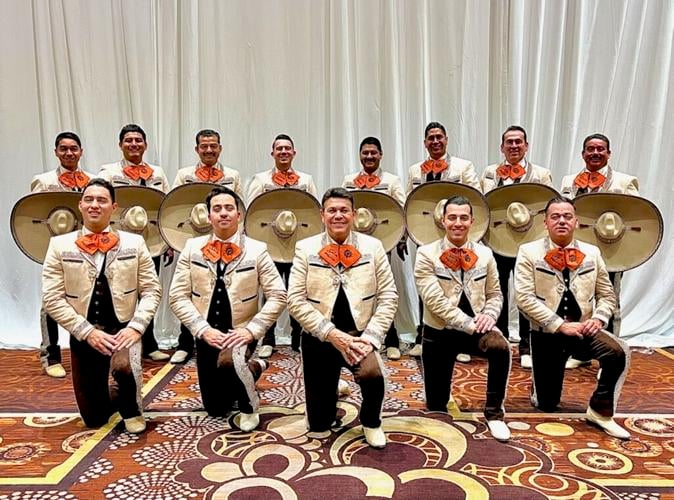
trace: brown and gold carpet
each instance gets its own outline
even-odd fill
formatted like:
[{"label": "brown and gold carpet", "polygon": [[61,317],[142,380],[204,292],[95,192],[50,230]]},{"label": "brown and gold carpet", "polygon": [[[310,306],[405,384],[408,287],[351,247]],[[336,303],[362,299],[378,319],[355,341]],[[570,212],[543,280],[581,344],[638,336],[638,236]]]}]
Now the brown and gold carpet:
[{"label": "brown and gold carpet", "polygon": [[260,429],[248,434],[237,431],[232,419],[210,418],[202,411],[194,360],[181,367],[148,362],[145,366],[145,402],[148,432],[130,436],[115,419],[102,429],[86,430],[77,415],[70,379],[55,380],[40,374],[36,351],[0,351],[0,499],[58,499],[319,498],[323,500],[334,498],[577,498],[674,499],[674,353],[670,350],[633,353],[631,370],[618,408],[620,421],[632,432],[632,440],[621,442],[586,424],[582,416],[595,381],[597,365],[567,372],[562,406],[556,414],[542,414],[529,405],[529,374],[514,360],[506,403],[507,421],[514,435],[509,443],[499,443],[490,438],[481,415],[487,362],[477,359],[467,365],[457,364],[453,393],[456,403],[449,414],[425,412],[419,362],[409,358],[386,362],[389,373],[384,425],[389,442],[385,450],[373,450],[365,444],[357,418],[360,394],[350,375],[345,375],[354,393],[340,403],[343,427],[327,433],[306,433],[303,412],[304,395],[299,355],[283,347],[271,359],[271,365],[258,384],[263,402]]}]

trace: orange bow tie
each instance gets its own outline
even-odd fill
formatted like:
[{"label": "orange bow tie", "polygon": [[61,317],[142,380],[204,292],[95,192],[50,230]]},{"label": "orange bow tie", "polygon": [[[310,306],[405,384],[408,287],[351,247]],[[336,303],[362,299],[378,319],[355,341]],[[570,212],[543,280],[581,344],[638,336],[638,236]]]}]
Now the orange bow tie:
[{"label": "orange bow tie", "polygon": [[440,257],[441,262],[448,268],[454,271],[460,270],[460,268],[466,271],[474,267],[478,259],[477,255],[471,249],[457,248],[449,248],[444,251]]},{"label": "orange bow tie", "polygon": [[106,253],[117,245],[119,238],[116,234],[108,232],[104,232],[102,233],[91,233],[78,238],[75,243],[84,252],[92,255],[97,251],[104,253]]},{"label": "orange bow tie", "polygon": [[501,165],[495,170],[500,179],[505,179],[509,178],[513,180],[516,180],[524,176],[526,172],[524,168],[519,164],[513,165]]},{"label": "orange bow tie", "polygon": [[215,263],[221,260],[226,264],[227,264],[234,260],[241,254],[241,250],[235,243],[216,241],[209,241],[202,249],[202,252],[205,258],[211,262]]},{"label": "orange bow tie", "polygon": [[140,179],[147,180],[151,177],[153,173],[153,169],[145,164],[140,165],[129,165],[124,167],[123,171],[125,175],[135,181]]},{"label": "orange bow tie", "polygon": [[324,261],[333,267],[337,266],[340,263],[347,269],[355,264],[360,259],[361,255],[359,251],[352,245],[340,245],[332,243],[334,244],[329,244],[322,248],[318,254]]},{"label": "orange bow tie", "polygon": [[570,270],[576,270],[584,260],[585,255],[580,250],[573,248],[556,248],[549,251],[545,256],[545,261],[552,267],[562,272],[566,267]]},{"label": "orange bow tie", "polygon": [[602,186],[606,179],[606,177],[599,172],[583,172],[576,176],[574,180],[574,184],[577,188],[582,189],[588,189],[594,190]]},{"label": "orange bow tie", "polygon": [[375,187],[380,184],[380,178],[374,175],[366,174],[361,172],[354,180],[354,184],[360,189],[371,189]]},{"label": "orange bow tie", "polygon": [[436,160],[430,159],[426,161],[421,165],[421,170],[423,174],[427,174],[431,172],[436,175],[441,173],[447,169],[449,164],[444,160]]},{"label": "orange bow tie", "polygon": [[297,184],[299,180],[299,176],[295,172],[289,171],[283,172],[279,171],[274,173],[272,177],[274,184],[285,187],[286,186],[292,186]]},{"label": "orange bow tie", "polygon": [[220,180],[224,175],[222,171],[215,167],[202,166],[195,169],[195,173],[196,177],[203,182],[216,182]]},{"label": "orange bow tie", "polygon": [[68,171],[60,174],[58,178],[60,183],[64,186],[71,189],[81,189],[85,187],[88,183],[90,179],[87,175],[80,171],[76,171],[72,172]]}]

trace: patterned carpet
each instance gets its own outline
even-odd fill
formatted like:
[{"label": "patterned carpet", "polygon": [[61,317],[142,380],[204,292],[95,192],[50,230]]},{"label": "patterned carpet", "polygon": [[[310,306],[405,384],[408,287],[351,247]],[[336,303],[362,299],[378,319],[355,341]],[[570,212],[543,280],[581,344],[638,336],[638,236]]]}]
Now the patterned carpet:
[{"label": "patterned carpet", "polygon": [[619,421],[631,431],[634,438],[623,443],[586,424],[581,417],[594,384],[597,366],[567,372],[562,406],[558,413],[547,415],[532,409],[528,401],[529,375],[514,358],[506,402],[507,420],[514,436],[507,445],[490,439],[482,418],[486,363],[478,358],[468,365],[457,365],[453,394],[456,401],[449,414],[425,412],[419,365],[413,358],[385,362],[389,371],[384,426],[389,442],[385,450],[374,450],[365,445],[357,417],[360,394],[350,375],[345,374],[353,394],[339,403],[343,427],[324,433],[306,433],[303,412],[304,396],[299,355],[283,347],[271,357],[271,365],[258,384],[263,402],[260,429],[248,435],[236,430],[232,420],[207,417],[201,408],[194,360],[181,368],[150,362],[145,363],[145,402],[148,431],[140,436],[127,434],[117,419],[97,431],[84,428],[76,412],[70,378],[55,380],[40,374],[35,351],[0,351],[0,375],[5,382],[0,389],[0,499],[71,499],[118,498],[122,499],[241,498],[510,498],[674,498],[674,355],[673,351],[633,352],[632,367],[619,404]]}]

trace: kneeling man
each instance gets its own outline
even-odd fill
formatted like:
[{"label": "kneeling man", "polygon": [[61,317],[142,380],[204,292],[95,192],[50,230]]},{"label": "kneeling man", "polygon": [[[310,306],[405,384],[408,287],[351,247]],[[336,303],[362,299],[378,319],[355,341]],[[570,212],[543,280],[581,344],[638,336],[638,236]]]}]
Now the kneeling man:
[{"label": "kneeling man", "polygon": [[630,435],[612,419],[617,401],[629,367],[629,349],[625,343],[604,330],[616,306],[616,297],[603,260],[597,247],[574,239],[574,231],[578,224],[573,201],[563,196],[548,201],[544,220],[548,233],[547,237],[522,245],[518,253],[515,271],[517,304],[522,313],[529,318],[531,327],[532,379],[532,404],[545,412],[554,411],[560,402],[566,361],[571,354],[599,360],[601,368],[598,384],[590,400],[585,418],[615,438],[628,439]]},{"label": "kneeling man", "polygon": [[[238,231],[240,212],[234,192],[225,187],[215,187],[205,199],[213,229],[212,234],[189,239],[180,255],[170,289],[169,299],[172,310],[183,325],[196,337],[197,371],[204,407],[210,416],[223,416],[231,410],[235,400],[241,411],[237,424],[245,433],[254,430],[259,424],[259,398],[254,384],[266,367],[264,361],[250,359],[258,341],[276,320],[286,305],[286,290],[264,243],[248,238]],[[259,288],[267,299],[263,307],[259,308]]]},{"label": "kneeling man", "polygon": [[[155,313],[161,299],[161,288],[150,254],[142,237],[122,231],[111,231],[110,218],[116,208],[114,188],[109,182],[101,179],[92,179],[85,188],[78,206],[84,222],[84,229],[52,238],[44,262],[42,278],[44,308],[51,317],[69,331],[73,382],[77,404],[84,423],[89,427],[98,427],[106,423],[111,415],[118,409],[128,432],[139,433],[145,430],[146,426],[142,411],[141,337]],[[108,380],[111,369],[118,387],[117,408],[111,402]]]},{"label": "kneeling man", "polygon": [[288,308],[291,315],[297,319],[303,328],[301,351],[306,395],[306,409],[309,428],[313,432],[329,431],[336,419],[337,388],[341,369],[344,365],[352,371],[356,382],[360,385],[363,399],[360,416],[366,440],[371,447],[383,448],[387,440],[381,426],[381,413],[385,392],[383,364],[378,352],[395,315],[398,299],[393,277],[384,248],[379,240],[352,230],[355,212],[352,193],[343,188],[331,188],[323,195],[321,217],[327,231],[298,242],[289,281]]},{"label": "kneeling man", "polygon": [[473,222],[472,206],[466,197],[454,196],[445,202],[443,222],[446,233],[444,238],[418,248],[415,266],[415,282],[424,307],[424,317],[422,357],[426,400],[429,410],[446,412],[450,396],[453,371],[456,355],[460,353],[472,353],[486,357],[488,361],[487,390],[484,414],[491,434],[496,440],[509,440],[510,432],[504,421],[504,401],[511,360],[508,341],[495,325],[503,303],[496,263],[491,250],[485,246],[468,240],[469,230]]}]

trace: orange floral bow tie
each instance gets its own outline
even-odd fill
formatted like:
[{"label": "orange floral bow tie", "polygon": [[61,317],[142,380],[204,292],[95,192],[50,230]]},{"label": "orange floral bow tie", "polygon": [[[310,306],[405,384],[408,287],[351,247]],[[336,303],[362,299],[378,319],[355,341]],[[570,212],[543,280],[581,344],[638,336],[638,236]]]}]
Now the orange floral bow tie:
[{"label": "orange floral bow tie", "polygon": [[573,248],[556,248],[549,251],[545,256],[545,261],[552,267],[560,271],[562,271],[567,268],[572,271],[577,269],[583,261],[585,256],[580,250]]},{"label": "orange floral bow tie", "polygon": [[600,187],[605,183],[606,177],[599,172],[583,172],[576,176],[574,180],[574,184],[577,188],[582,189],[586,189],[588,188],[592,190],[596,189]]},{"label": "orange floral bow tie", "polygon": [[380,184],[380,178],[374,175],[366,174],[361,172],[354,180],[354,184],[360,189],[371,189],[375,187]]},{"label": "orange floral bow tie", "polygon": [[82,251],[91,255],[98,251],[106,253],[117,245],[119,238],[116,234],[108,232],[101,233],[91,233],[78,238],[75,243]]},{"label": "orange floral bow tie", "polygon": [[430,159],[426,161],[421,165],[421,170],[423,174],[427,174],[431,172],[436,175],[441,173],[447,169],[449,164],[444,160],[436,160]]},{"label": "orange floral bow tie", "polygon": [[460,268],[466,271],[474,267],[478,259],[477,255],[471,249],[457,248],[449,248],[443,252],[440,257],[441,262],[448,268],[454,271],[460,270]]},{"label": "orange floral bow tie", "polygon": [[501,165],[495,170],[500,179],[505,179],[509,178],[513,180],[516,180],[524,176],[526,172],[524,168],[519,164],[513,165]]},{"label": "orange floral bow tie", "polygon": [[88,183],[90,179],[87,175],[80,171],[76,171],[72,172],[68,171],[60,174],[58,178],[60,183],[64,186],[71,189],[81,189],[85,187]]},{"label": "orange floral bow tie", "polygon": [[318,254],[324,261],[333,267],[335,267],[340,263],[347,269],[355,264],[360,259],[361,255],[359,251],[352,245],[340,245],[332,243],[322,248]]},{"label": "orange floral bow tie", "polygon": [[203,182],[216,182],[220,180],[224,175],[222,171],[215,167],[202,166],[195,169],[195,174],[198,179]]},{"label": "orange floral bow tie", "polygon": [[241,254],[241,249],[236,244],[228,242],[223,242],[215,240],[209,242],[202,248],[202,252],[205,258],[211,262],[216,263],[221,260],[226,264],[228,264],[235,259]]},{"label": "orange floral bow tie", "polygon": [[279,171],[274,173],[272,177],[274,184],[284,187],[287,186],[292,186],[297,184],[299,180],[299,176],[295,172],[289,171],[283,172]]},{"label": "orange floral bow tie", "polygon": [[129,165],[124,167],[123,171],[125,175],[135,181],[140,179],[147,180],[151,177],[153,173],[153,169],[145,164],[140,165]]}]

